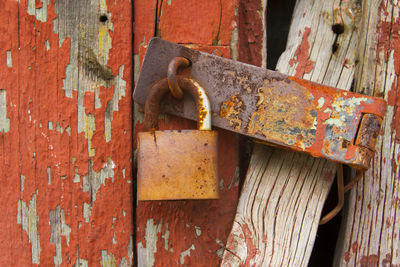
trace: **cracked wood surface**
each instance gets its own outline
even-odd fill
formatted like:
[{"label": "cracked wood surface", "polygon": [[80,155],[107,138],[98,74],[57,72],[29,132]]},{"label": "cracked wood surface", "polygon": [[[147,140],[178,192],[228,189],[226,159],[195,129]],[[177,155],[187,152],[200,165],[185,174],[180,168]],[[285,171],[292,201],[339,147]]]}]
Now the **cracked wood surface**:
[{"label": "cracked wood surface", "polygon": [[399,87],[400,65],[400,45],[399,41],[400,13],[400,5],[399,1],[377,0],[371,0],[364,3],[360,35],[360,43],[358,55],[360,63],[356,70],[357,76],[354,90],[366,94],[384,97],[388,104],[387,113],[382,125],[381,133],[377,145],[377,152],[371,163],[371,168],[365,173],[363,178],[349,194],[346,201],[339,239],[336,249],[334,266],[400,266],[400,235],[399,231],[400,219],[398,212],[400,205],[399,167],[400,151],[399,138],[400,127],[400,91]]},{"label": "cracked wood surface", "polygon": [[[223,258],[222,266],[307,266],[314,243],[323,205],[333,180],[335,172],[335,164],[321,159],[317,159],[297,153],[275,149],[257,144],[254,149],[246,179],[240,197],[236,215]],[[286,50],[278,61],[277,70],[293,76],[344,89],[350,89],[353,78],[357,45],[357,24],[360,14],[359,1],[322,1],[298,0],[295,7]],[[344,25],[344,31],[340,34],[334,33],[332,25]]]},{"label": "cracked wood surface", "polygon": [[[220,263],[227,237],[234,217],[238,196],[239,172],[237,164],[237,139],[235,134],[222,130],[218,130],[219,168],[219,178],[220,200],[168,201],[138,201],[136,212],[136,238],[138,266],[216,266]],[[146,50],[146,45],[155,34],[166,40],[186,45],[191,48],[234,59],[238,58],[238,22],[236,13],[238,6],[238,0],[206,0],[202,1],[188,0],[158,1],[138,0],[134,2],[134,16],[135,20],[134,37],[135,79],[138,77],[141,61]],[[196,128],[196,123],[171,116],[162,115],[159,123],[160,129],[192,129]],[[143,115],[135,106],[135,134],[143,129]]]},{"label": "cracked wood surface", "polygon": [[131,141],[132,132],[131,121],[131,1],[86,0],[72,1],[28,0],[16,1],[0,0],[1,13],[0,20],[0,187],[2,194],[0,198],[3,215],[0,220],[0,266],[127,266],[133,263],[133,255]]}]

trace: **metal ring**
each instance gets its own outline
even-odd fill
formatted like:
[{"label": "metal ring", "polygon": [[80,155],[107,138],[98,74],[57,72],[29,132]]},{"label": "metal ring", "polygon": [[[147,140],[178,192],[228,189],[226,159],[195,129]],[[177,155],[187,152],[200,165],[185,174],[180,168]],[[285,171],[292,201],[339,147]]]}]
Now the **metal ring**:
[{"label": "metal ring", "polygon": [[190,66],[190,61],[187,59],[183,57],[175,57],[175,58],[171,60],[168,66],[168,72],[167,77],[168,81],[168,85],[171,93],[175,98],[180,99],[184,96],[182,90],[179,85],[176,78],[177,74],[177,70],[182,67],[186,68]]}]

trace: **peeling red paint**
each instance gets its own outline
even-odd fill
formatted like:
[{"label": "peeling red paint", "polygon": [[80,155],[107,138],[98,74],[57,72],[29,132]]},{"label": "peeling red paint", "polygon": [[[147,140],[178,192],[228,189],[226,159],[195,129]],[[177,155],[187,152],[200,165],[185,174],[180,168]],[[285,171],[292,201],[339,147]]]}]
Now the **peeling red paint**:
[{"label": "peeling red paint", "polygon": [[363,267],[376,267],[378,263],[378,256],[374,254],[371,255],[365,256],[363,256],[360,260],[360,266]]},{"label": "peeling red paint", "polygon": [[355,253],[357,252],[358,248],[358,244],[359,243],[355,242],[351,245],[352,252]]},{"label": "peeling red paint", "polygon": [[[378,64],[382,64],[380,55],[383,54],[385,62],[388,62],[390,54],[393,53],[393,66],[397,77],[400,77],[400,36],[399,32],[400,28],[400,19],[398,18],[393,21],[386,21],[380,20],[380,21],[377,27],[377,35],[379,36],[377,48],[376,59]],[[393,81],[391,86],[391,90],[388,92],[388,96],[387,100],[389,105],[394,107],[394,114],[391,126],[392,130],[396,130],[396,140],[399,141],[400,139],[400,108],[399,110],[400,102],[400,90],[398,90],[398,78]],[[386,12],[387,14],[385,3],[383,0],[379,9],[379,13]]]},{"label": "peeling red paint", "polygon": [[250,262],[253,261],[256,256],[260,254],[260,252],[257,247],[254,243],[255,242],[255,238],[252,233],[247,223],[245,223],[242,225],[242,229],[244,234],[244,238],[246,245],[247,250],[246,261],[245,260],[244,266],[251,266]]},{"label": "peeling red paint", "polygon": [[239,1],[239,58],[238,56],[239,61],[258,66],[262,66],[262,48],[263,42],[259,41],[263,39],[263,27],[264,22],[262,21],[263,17],[259,16],[260,12],[263,12],[262,3],[261,1],[248,0]]},{"label": "peeling red paint", "polygon": [[348,251],[344,253],[344,259],[347,264],[350,260],[350,251],[349,253]]},{"label": "peeling red paint", "polygon": [[299,45],[295,52],[294,57],[289,61],[289,65],[292,67],[297,63],[296,67],[296,71],[294,76],[298,78],[302,78],[304,74],[309,73],[311,72],[314,66],[314,61],[309,60],[309,52],[310,46],[308,40],[309,35],[311,31],[311,27],[305,27],[302,39],[302,41]]},{"label": "peeling red paint", "polygon": [[[108,101],[113,97],[114,85],[99,88],[101,108],[94,108],[94,94],[89,92],[85,94],[84,105],[88,114],[92,114],[95,119],[95,127],[92,142],[95,152],[94,158],[88,156],[88,142],[84,133],[77,132],[77,92],[73,90],[71,99],[64,94],[63,83],[67,67],[70,63],[71,47],[71,37],[67,37],[59,47],[59,37],[54,31],[54,21],[60,16],[55,12],[53,1],[49,6],[37,1],[36,8],[47,8],[46,22],[42,22],[27,13],[27,1],[2,1],[3,14],[0,18],[2,37],[0,41],[0,54],[5,55],[5,50],[11,50],[13,65],[10,69],[0,60],[0,88],[7,90],[7,103],[10,103],[10,133],[0,133],[0,168],[1,178],[1,188],[7,191],[0,199],[1,206],[6,207],[5,214],[0,221],[1,231],[0,239],[13,241],[0,244],[0,266],[30,266],[33,260],[32,243],[22,223],[17,224],[18,200],[28,204],[36,196],[37,227],[38,241],[40,245],[39,262],[41,266],[53,266],[57,252],[55,242],[50,242],[51,234],[50,212],[60,207],[65,216],[65,225],[70,228],[69,239],[60,234],[61,254],[58,261],[62,261],[62,265],[74,265],[79,259],[86,260],[90,266],[99,264],[102,257],[102,249],[112,254],[118,264],[125,258],[127,263],[131,262],[132,250],[132,187],[131,162],[131,101],[130,97],[131,79],[131,10],[129,1],[107,1],[108,7],[113,25],[112,44],[107,65],[113,75],[118,74],[119,66],[124,65],[123,79],[126,83],[126,95],[118,101],[119,110],[113,112],[111,141],[106,143],[104,139],[104,116]],[[97,190],[95,202],[90,195],[92,190],[83,192],[83,177],[88,175],[89,170],[99,172],[110,157],[113,161],[113,181],[109,175]],[[91,213],[88,224],[83,215],[84,203],[91,203]],[[74,182],[75,175],[79,176],[79,181]],[[21,174],[25,177],[22,185]],[[45,48],[48,41],[50,49]]]},{"label": "peeling red paint", "polygon": [[170,5],[163,2],[161,9],[161,15],[159,18],[159,36],[164,39],[177,43],[185,44],[190,43],[194,43],[204,45],[230,45],[231,33],[234,28],[232,22],[236,21],[235,14],[235,9],[237,6],[236,0],[202,1],[173,0]]}]

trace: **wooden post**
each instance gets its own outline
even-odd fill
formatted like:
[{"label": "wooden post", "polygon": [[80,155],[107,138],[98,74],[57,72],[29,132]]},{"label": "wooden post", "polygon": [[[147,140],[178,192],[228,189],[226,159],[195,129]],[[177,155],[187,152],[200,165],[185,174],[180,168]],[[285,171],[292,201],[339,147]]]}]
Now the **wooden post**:
[{"label": "wooden post", "polygon": [[117,1],[80,0],[70,1],[26,0],[16,1],[0,0],[2,12],[0,19],[0,203],[3,211],[0,221],[0,266],[7,266],[127,266],[133,264],[133,256],[131,140],[131,85],[131,5],[129,0]]},{"label": "wooden post", "polygon": [[400,94],[398,81],[400,73],[399,65],[400,53],[399,38],[400,14],[399,3],[395,1],[376,1],[372,0],[363,2],[363,14],[361,23],[359,57],[360,63],[357,69],[357,76],[355,87],[357,91],[366,94],[384,97],[388,103],[387,112],[377,146],[377,152],[372,162],[372,167],[365,173],[363,178],[351,192],[346,201],[346,205],[339,241],[337,245],[334,266],[400,266],[400,236],[399,229],[400,219],[398,211],[400,207],[400,194],[399,179],[400,175],[399,164],[400,117],[399,104]]},{"label": "wooden post", "polygon": [[[309,157],[301,154],[275,149],[260,145],[255,145],[245,183],[242,190],[234,223],[223,258],[222,266],[307,266],[314,242],[323,206],[334,177],[336,165],[328,161]],[[359,1],[322,1],[298,0],[294,12],[286,50],[281,56],[276,70],[301,78],[344,89],[350,89],[353,78],[357,45],[357,22],[360,17]]]}]

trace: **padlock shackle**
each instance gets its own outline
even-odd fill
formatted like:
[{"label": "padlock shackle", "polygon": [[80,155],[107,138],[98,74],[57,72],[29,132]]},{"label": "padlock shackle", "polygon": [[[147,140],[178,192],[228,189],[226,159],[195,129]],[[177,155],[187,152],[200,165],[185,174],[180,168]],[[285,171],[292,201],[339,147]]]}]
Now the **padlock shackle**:
[{"label": "padlock shackle", "polygon": [[[201,87],[199,83],[192,79],[178,76],[177,75],[176,79],[180,87],[186,92],[193,96],[196,104],[197,110],[197,122],[198,130],[211,130],[211,106],[207,95],[203,87]],[[169,90],[168,79],[164,78],[154,84],[147,94],[146,99],[144,111],[144,122],[146,130],[151,131],[158,129],[158,120],[159,108],[161,101],[165,95]]]}]

